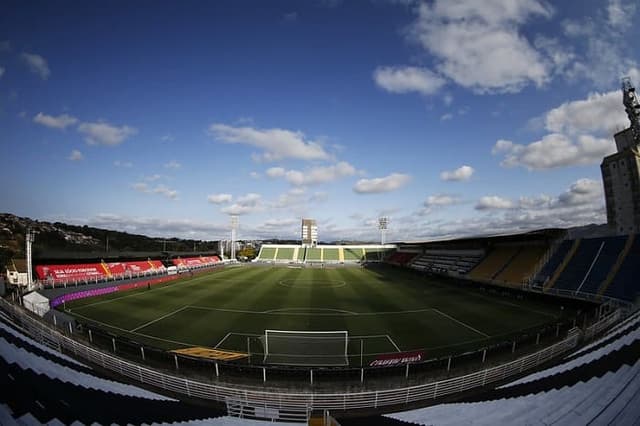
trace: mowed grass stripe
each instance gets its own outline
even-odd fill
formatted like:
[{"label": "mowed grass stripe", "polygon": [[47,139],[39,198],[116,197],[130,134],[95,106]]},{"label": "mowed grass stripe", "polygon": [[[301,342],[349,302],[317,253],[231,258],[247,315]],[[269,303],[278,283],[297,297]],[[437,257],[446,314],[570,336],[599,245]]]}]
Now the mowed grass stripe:
[{"label": "mowed grass stripe", "polygon": [[[262,335],[266,329],[325,331],[348,330],[350,335],[388,335],[404,350],[425,348],[429,351],[443,346],[466,345],[483,337],[471,329],[430,309],[435,308],[457,320],[491,336],[502,335],[543,322],[552,322],[552,317],[518,308],[520,304],[528,306],[526,301],[499,303],[505,299],[440,282],[436,279],[410,274],[398,269],[365,270],[353,268],[322,269],[318,268],[295,269],[283,267],[246,267],[222,270],[173,283],[165,287],[140,290],[128,297],[112,300],[108,297],[90,298],[78,312],[83,315],[124,330],[132,330],[144,325],[134,336],[145,335],[145,339],[159,338],[155,345],[165,348],[177,347],[174,342],[191,342],[195,345],[214,346],[229,333],[234,334],[221,345],[228,349],[244,350],[247,334]],[[365,341],[365,352],[372,353],[396,351],[387,339],[378,338]],[[347,285],[332,287],[331,282],[342,282]],[[97,305],[93,302],[111,300]],[[345,311],[332,313],[329,309]],[[291,285],[280,285],[283,280]]]}]

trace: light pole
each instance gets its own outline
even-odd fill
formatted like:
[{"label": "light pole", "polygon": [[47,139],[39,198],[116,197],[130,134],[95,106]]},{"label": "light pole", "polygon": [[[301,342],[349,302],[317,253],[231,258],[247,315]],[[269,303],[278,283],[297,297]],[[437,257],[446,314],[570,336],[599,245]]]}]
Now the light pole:
[{"label": "light pole", "polygon": [[235,253],[236,231],[237,231],[239,219],[237,215],[232,215],[231,218],[231,260],[234,260],[236,258]]},{"label": "light pole", "polygon": [[381,245],[385,245],[385,240],[386,232],[388,228],[389,218],[384,216],[378,219],[378,229],[380,230],[381,240]]},{"label": "light pole", "polygon": [[27,267],[27,288],[30,290],[33,284],[32,263],[32,245],[35,239],[36,231],[31,228],[28,228],[25,240],[26,247]]}]

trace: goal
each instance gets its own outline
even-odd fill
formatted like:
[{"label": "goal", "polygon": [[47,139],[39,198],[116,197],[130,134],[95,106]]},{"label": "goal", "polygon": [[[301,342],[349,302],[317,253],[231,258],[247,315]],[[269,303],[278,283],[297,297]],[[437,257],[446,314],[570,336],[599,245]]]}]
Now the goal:
[{"label": "goal", "polygon": [[264,352],[264,364],[271,364],[309,366],[348,366],[348,331],[299,331],[277,330],[266,330],[263,338]]}]

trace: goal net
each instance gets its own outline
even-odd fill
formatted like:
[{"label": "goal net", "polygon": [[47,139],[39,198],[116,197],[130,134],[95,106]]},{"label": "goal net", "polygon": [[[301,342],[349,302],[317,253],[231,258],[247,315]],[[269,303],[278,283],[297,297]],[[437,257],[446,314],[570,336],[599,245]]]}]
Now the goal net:
[{"label": "goal net", "polygon": [[264,341],[264,364],[271,364],[317,366],[348,366],[347,350],[348,346],[348,331],[297,331],[275,330],[265,330]]}]

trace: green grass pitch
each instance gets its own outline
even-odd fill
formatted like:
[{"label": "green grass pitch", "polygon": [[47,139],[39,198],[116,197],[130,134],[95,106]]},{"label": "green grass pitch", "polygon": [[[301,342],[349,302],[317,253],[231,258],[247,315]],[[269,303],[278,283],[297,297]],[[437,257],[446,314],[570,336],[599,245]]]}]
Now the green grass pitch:
[{"label": "green grass pitch", "polygon": [[[419,276],[408,271],[391,268],[370,269],[350,268],[295,268],[258,266],[228,268],[162,285],[75,301],[66,305],[66,309],[81,321],[97,324],[113,333],[123,335],[139,342],[166,349],[199,346],[247,352],[247,339],[264,335],[264,329],[316,331],[348,330],[349,335],[349,355],[360,356],[361,340],[366,357],[370,359],[380,353],[417,350],[423,350],[430,356],[482,347],[493,341],[499,341],[522,330],[553,323],[561,314],[560,306],[531,301],[499,297],[441,282],[436,278]],[[261,348],[256,339],[251,352],[261,352]]]}]

